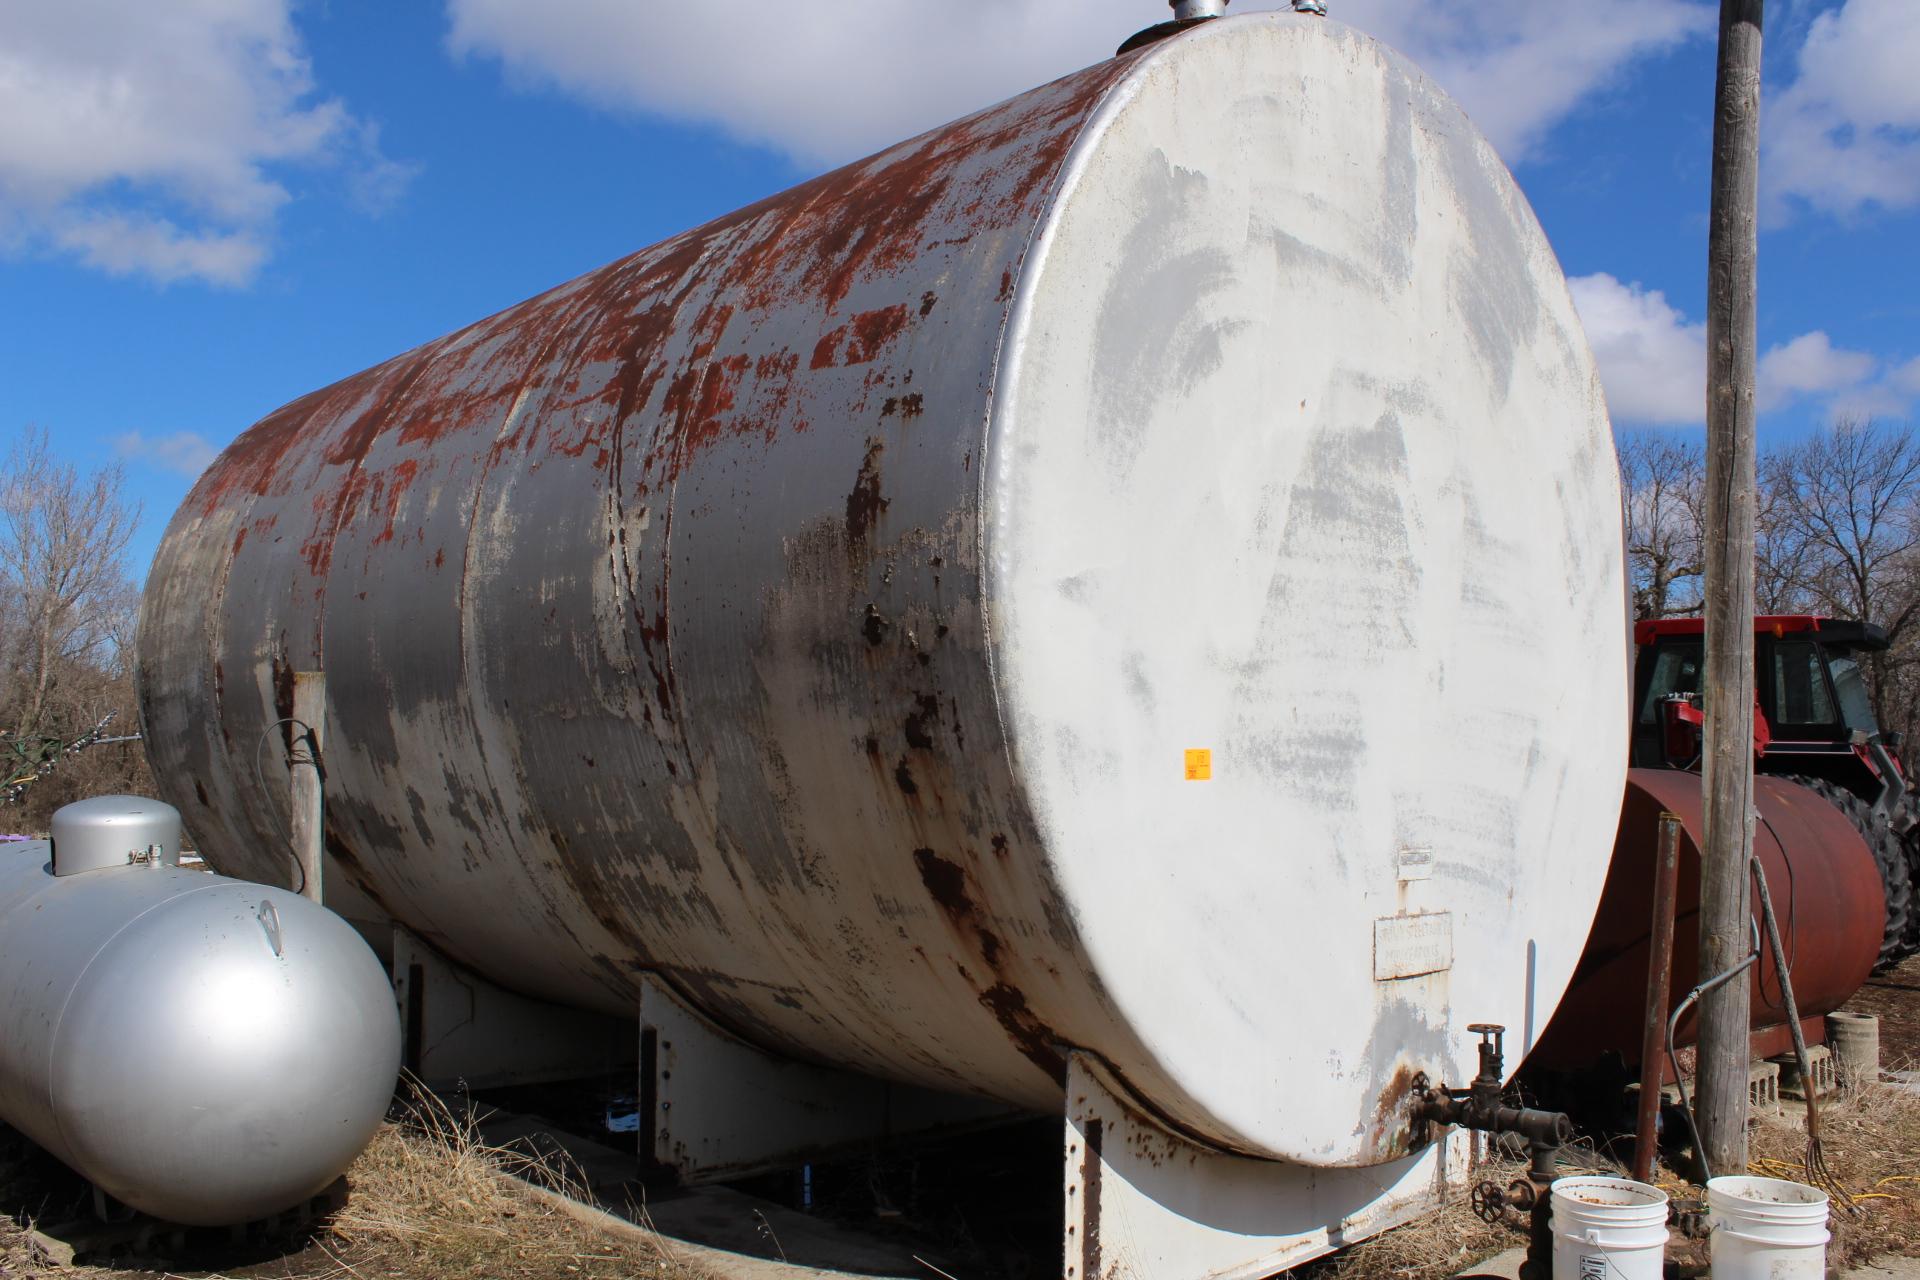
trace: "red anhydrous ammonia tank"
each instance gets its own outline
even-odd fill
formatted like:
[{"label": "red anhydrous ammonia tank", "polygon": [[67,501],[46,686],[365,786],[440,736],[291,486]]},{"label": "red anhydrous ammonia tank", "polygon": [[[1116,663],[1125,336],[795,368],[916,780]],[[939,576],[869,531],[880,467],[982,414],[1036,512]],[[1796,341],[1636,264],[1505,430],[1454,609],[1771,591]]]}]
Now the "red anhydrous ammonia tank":
[{"label": "red anhydrous ammonia tank", "polygon": [[1553,252],[1502,163],[1457,108],[1400,57],[1342,26],[1290,13],[1227,18],[1064,79],[644,251],[285,407],[243,435],[209,470],[171,524],[148,590],[138,664],[155,771],[216,865],[232,875],[284,879],[250,761],[264,729],[289,710],[291,671],[326,673],[332,870],[449,955],[514,989],[577,1005],[630,1013],[638,974],[655,971],[714,1019],[772,1051],[1056,1110],[1066,1049],[1098,1055],[1170,1125],[1226,1150],[1322,1166],[1372,1165],[1405,1151],[1413,1077],[1463,1084],[1474,1072],[1468,1022],[1504,1022],[1516,1062],[1558,1002],[1595,912],[1623,793],[1628,661],[1615,461],[1596,374]]},{"label": "red anhydrous ammonia tank", "polygon": [[[1603,900],[1575,977],[1528,1065],[1562,1069],[1583,1069],[1616,1052],[1628,1067],[1643,1066],[1672,1078],[1668,1065],[1639,1063],[1647,994],[1654,880],[1660,815],[1669,811],[1682,819],[1674,946],[1667,1006],[1671,1011],[1704,977],[1698,966],[1700,858],[1704,835],[1700,774],[1676,770],[1634,769],[1628,775],[1627,795]],[[1810,1043],[1826,1040],[1822,1016],[1843,1006],[1865,983],[1879,955],[1885,914],[1881,883],[1872,854],[1845,815],[1819,794],[1784,778],[1756,777],[1754,849],[1760,859],[1788,956],[1795,1001]],[[1788,1053],[1793,1047],[1784,994],[1772,956],[1757,933],[1763,952],[1750,977],[1752,1046],[1762,1056]],[[1678,1047],[1694,1044],[1698,1028],[1697,1005],[1675,1027]]]}]

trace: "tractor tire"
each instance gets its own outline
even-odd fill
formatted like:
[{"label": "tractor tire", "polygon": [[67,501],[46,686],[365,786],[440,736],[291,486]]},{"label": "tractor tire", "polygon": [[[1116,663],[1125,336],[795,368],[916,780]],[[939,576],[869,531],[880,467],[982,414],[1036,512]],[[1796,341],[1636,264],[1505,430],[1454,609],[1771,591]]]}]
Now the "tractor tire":
[{"label": "tractor tire", "polygon": [[[1910,795],[1901,802],[1902,817],[1907,820],[1903,839],[1909,870],[1909,879],[1912,886],[1920,887],[1920,802]],[[1905,948],[1908,953],[1920,952],[1920,901],[1911,905]]]},{"label": "tractor tire", "polygon": [[1818,794],[1846,815],[1872,852],[1882,880],[1886,901],[1886,924],[1874,973],[1887,971],[1916,950],[1913,903],[1913,871],[1909,861],[1909,845],[1896,834],[1885,817],[1877,817],[1866,803],[1844,788],[1822,779],[1796,775],[1785,778]]}]

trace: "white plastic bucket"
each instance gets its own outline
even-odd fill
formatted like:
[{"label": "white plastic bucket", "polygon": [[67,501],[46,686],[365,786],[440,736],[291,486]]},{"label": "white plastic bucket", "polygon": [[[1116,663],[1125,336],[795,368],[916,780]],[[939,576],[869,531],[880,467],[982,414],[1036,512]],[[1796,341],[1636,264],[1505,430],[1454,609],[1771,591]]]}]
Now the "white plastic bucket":
[{"label": "white plastic bucket", "polygon": [[1661,1280],[1668,1238],[1668,1196],[1656,1187],[1625,1179],[1605,1177],[1571,1177],[1557,1180],[1550,1189],[1554,1239],[1553,1280]]},{"label": "white plastic bucket", "polygon": [[1714,1280],[1824,1280],[1830,1199],[1825,1191],[1796,1182],[1747,1176],[1728,1176],[1711,1179],[1707,1187],[1707,1205],[1711,1226],[1712,1273]]}]

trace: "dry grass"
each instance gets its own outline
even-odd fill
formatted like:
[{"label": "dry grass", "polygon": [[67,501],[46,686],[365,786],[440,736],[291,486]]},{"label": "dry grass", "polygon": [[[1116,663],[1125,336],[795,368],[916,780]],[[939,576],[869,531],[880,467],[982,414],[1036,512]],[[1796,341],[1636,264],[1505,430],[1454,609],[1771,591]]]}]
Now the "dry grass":
[{"label": "dry grass", "polygon": [[[1453,1276],[1500,1252],[1524,1242],[1524,1234],[1507,1227],[1487,1224],[1474,1214],[1465,1189],[1435,1213],[1372,1238],[1293,1273],[1308,1280],[1423,1280]],[[1472,1169],[1466,1188],[1488,1179],[1503,1187],[1526,1173],[1526,1162],[1495,1158]]]},{"label": "dry grass", "polygon": [[0,1157],[0,1183],[13,1217],[0,1216],[0,1280],[127,1280],[131,1277],[200,1277],[206,1280],[600,1280],[706,1280],[701,1272],[671,1258],[666,1244],[637,1230],[608,1231],[576,1216],[539,1188],[585,1200],[577,1175],[561,1157],[532,1155],[483,1143],[469,1119],[429,1095],[417,1094],[398,1123],[386,1124],[348,1173],[352,1193],[345,1208],[324,1224],[276,1244],[206,1248],[190,1257],[129,1259],[119,1270],[77,1265],[54,1270],[32,1243],[29,1218],[39,1216],[28,1180],[58,1180],[65,1172],[36,1152],[11,1163]]},{"label": "dry grass", "polygon": [[591,1199],[575,1169],[558,1153],[539,1156],[483,1143],[470,1119],[431,1095],[416,1091],[402,1124],[384,1126],[349,1174],[353,1192],[349,1205],[332,1219],[329,1238],[315,1243],[339,1253],[342,1269],[327,1276],[361,1273],[426,1280],[507,1280],[592,1280],[599,1277],[656,1277],[695,1280],[696,1273],[670,1258],[661,1242],[630,1233],[609,1234],[579,1219],[526,1184],[585,1202]]},{"label": "dry grass", "polygon": [[[1836,1203],[1831,1222],[1830,1264],[1850,1268],[1882,1255],[1920,1256],[1920,1095],[1895,1087],[1873,1083],[1822,1107],[1823,1146],[1828,1166],[1852,1201],[1852,1213]],[[1806,1140],[1803,1122],[1797,1117],[1762,1116],[1752,1136],[1750,1173],[1807,1182],[1804,1164]]]}]

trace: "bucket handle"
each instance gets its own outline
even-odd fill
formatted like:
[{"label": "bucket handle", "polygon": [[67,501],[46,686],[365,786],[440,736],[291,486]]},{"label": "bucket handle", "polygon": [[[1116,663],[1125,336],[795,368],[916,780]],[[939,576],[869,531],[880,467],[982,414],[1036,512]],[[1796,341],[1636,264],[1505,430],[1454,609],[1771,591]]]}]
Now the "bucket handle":
[{"label": "bucket handle", "polygon": [[1720,1223],[1715,1223],[1711,1229],[1713,1235],[1722,1235],[1749,1243],[1775,1248],[1807,1248],[1817,1246],[1824,1247],[1831,1239],[1831,1233],[1823,1224],[1821,1240],[1815,1241],[1808,1241],[1796,1244],[1783,1242],[1773,1238],[1758,1236],[1734,1230]]},{"label": "bucket handle", "polygon": [[1584,1245],[1605,1250],[1616,1248],[1627,1248],[1650,1247],[1641,1245],[1622,1245],[1618,1243],[1609,1243],[1600,1229],[1588,1229],[1580,1235],[1579,1240]]}]

